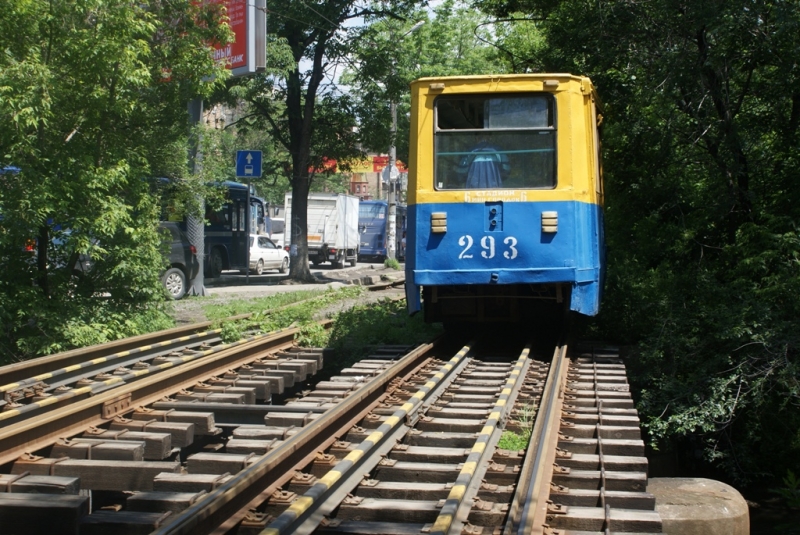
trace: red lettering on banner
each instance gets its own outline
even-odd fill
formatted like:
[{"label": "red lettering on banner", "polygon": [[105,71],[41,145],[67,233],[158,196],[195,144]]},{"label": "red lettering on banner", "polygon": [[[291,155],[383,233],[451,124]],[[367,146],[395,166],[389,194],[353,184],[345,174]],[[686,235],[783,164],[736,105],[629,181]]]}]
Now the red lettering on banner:
[{"label": "red lettering on banner", "polygon": [[[382,172],[389,162],[389,156],[373,156],[373,172]],[[400,172],[408,172],[406,165],[400,160],[396,160],[395,164],[397,168]]]},{"label": "red lettering on banner", "polygon": [[388,165],[389,157],[387,156],[373,156],[373,172],[380,172]]},{"label": "red lettering on banner", "polygon": [[225,62],[227,69],[233,69],[247,66],[247,0],[206,0],[210,2],[220,4],[226,7],[228,19],[227,23],[234,34],[234,41],[224,46],[215,46],[214,55],[215,61]]}]

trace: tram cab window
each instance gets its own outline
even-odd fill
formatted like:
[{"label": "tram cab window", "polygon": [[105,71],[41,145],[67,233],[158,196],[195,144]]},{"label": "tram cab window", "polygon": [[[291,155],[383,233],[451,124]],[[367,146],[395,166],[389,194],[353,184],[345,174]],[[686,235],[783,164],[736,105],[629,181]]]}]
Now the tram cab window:
[{"label": "tram cab window", "polygon": [[498,189],[553,188],[556,182],[555,163],[555,141],[556,137],[554,99],[549,95],[494,95],[440,96],[435,103],[436,116],[435,127],[435,186],[437,190],[458,189]]}]

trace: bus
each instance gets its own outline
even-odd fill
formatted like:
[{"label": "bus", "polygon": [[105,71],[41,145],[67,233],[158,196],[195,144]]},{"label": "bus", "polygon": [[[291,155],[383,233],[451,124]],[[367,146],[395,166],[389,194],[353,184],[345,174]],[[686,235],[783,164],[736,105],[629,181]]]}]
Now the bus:
[{"label": "bus", "polygon": [[[388,226],[389,220],[389,206],[387,201],[375,200],[362,200],[359,207],[359,225],[360,241],[359,260],[373,259],[381,262],[386,259],[389,230]],[[396,258],[401,261],[404,257],[403,238],[406,227],[406,206],[402,204],[396,204],[396,241],[395,246]]]},{"label": "bus", "polygon": [[[206,223],[204,231],[204,246],[206,258],[204,273],[211,278],[219,277],[223,270],[234,270],[247,271],[248,267],[249,234],[266,234],[265,219],[267,212],[265,200],[257,196],[255,188],[251,186],[249,192],[246,184],[226,180],[220,185],[227,189],[226,202],[218,210],[206,209]],[[249,198],[249,209],[247,205]]]},{"label": "bus", "polygon": [[[232,181],[226,181],[219,184],[225,190],[226,202],[216,210],[206,206],[204,234],[204,275],[211,278],[219,277],[223,270],[234,270],[247,271],[248,267],[249,234],[267,235],[266,227],[267,203],[257,195],[254,187]],[[187,232],[187,222],[185,218],[176,221],[182,231]]]}]

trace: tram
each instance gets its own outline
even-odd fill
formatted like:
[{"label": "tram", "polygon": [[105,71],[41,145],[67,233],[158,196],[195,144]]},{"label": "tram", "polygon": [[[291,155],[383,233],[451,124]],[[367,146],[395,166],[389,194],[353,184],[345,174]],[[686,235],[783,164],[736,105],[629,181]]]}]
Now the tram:
[{"label": "tram", "polygon": [[604,272],[603,187],[600,155],[598,97],[590,78],[566,74],[527,74],[423,78],[411,83],[412,100],[409,172],[406,286],[408,309],[412,314],[424,309],[426,322],[477,323],[535,320],[544,301],[590,317],[599,311]]}]

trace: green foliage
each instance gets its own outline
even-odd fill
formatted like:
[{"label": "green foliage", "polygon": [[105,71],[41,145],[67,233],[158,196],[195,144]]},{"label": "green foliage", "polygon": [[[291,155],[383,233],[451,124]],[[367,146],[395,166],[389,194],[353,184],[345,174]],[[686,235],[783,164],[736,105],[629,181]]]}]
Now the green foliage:
[{"label": "green foliage", "polygon": [[390,258],[386,258],[384,262],[384,266],[387,268],[397,270],[401,269],[400,268],[400,264],[396,259]]},{"label": "green foliage", "polygon": [[375,304],[356,306],[337,315],[334,325],[331,331],[329,345],[335,350],[338,366],[345,367],[368,355],[371,348],[378,345],[395,344],[413,344],[428,341],[442,333],[439,325],[425,324],[420,315],[409,317],[406,311],[404,301],[395,301],[385,300]]},{"label": "green foliage", "polygon": [[[20,337],[17,341],[18,351],[25,355],[43,356],[76,348],[105,343],[127,337],[174,327],[174,322],[162,307],[141,307],[116,305],[109,301],[97,300],[81,300],[80,312],[76,314],[72,303],[64,307],[65,315],[60,315],[58,310],[51,309],[40,314],[30,314],[38,318],[36,324],[29,324],[27,330],[31,334]],[[8,364],[17,360],[7,354],[0,358],[0,365]]]},{"label": "green foliage", "polygon": [[297,344],[302,347],[313,347],[318,348],[327,346],[329,339],[330,332],[317,322],[313,323],[307,323],[301,326],[300,331],[295,339]]},{"label": "green foliage", "polygon": [[[212,62],[206,42],[227,42],[230,32],[218,23],[222,14],[216,4],[111,1],[49,2],[42,0],[6,0],[0,3],[0,125],[0,167],[17,166],[21,172],[0,175],[0,262],[4,267],[0,290],[0,353],[8,361],[133,334],[160,316],[158,305],[165,298],[157,280],[165,265],[158,228],[158,201],[150,195],[146,176],[180,177],[186,168],[187,100],[207,94],[226,74]],[[94,266],[89,272],[74,273],[80,255],[90,256]],[[33,255],[24,248],[26,242],[36,243]]]},{"label": "green foliage", "polygon": [[330,290],[308,290],[293,292],[283,292],[264,297],[249,299],[242,299],[229,302],[223,305],[218,305],[210,303],[203,306],[204,313],[209,320],[213,321],[226,319],[238,315],[254,313],[260,314],[266,311],[272,311],[293,304],[310,300],[315,300],[322,297],[330,297]]},{"label": "green foliage", "polygon": [[220,337],[223,342],[230,343],[238,341],[245,338],[245,334],[242,322],[224,322],[221,327]]},{"label": "green foliage", "polygon": [[[290,327],[298,327],[300,331],[295,339],[299,345],[309,347],[323,347],[327,345],[329,332],[317,323],[315,316],[321,310],[333,304],[344,300],[355,299],[365,291],[362,287],[354,286],[335,290],[288,292],[257,299],[235,301],[222,306],[210,304],[203,307],[207,317],[221,324],[223,330],[222,337],[228,343],[255,333],[267,333]],[[237,321],[221,321],[233,316],[251,313],[249,318]]]},{"label": "green foliage", "polygon": [[480,5],[501,16],[524,12],[497,30],[501,46],[510,53],[512,68],[588,74],[596,84],[602,100],[608,270],[603,309],[593,327],[593,335],[630,344],[629,374],[653,446],[687,452],[684,463],[698,456],[741,483],[800,471],[800,351],[800,301],[796,297],[800,288],[800,193],[796,185],[800,176],[800,102],[794,88],[800,74],[791,61],[799,47],[800,12],[795,3],[737,1],[718,4],[696,1],[685,2],[607,3],[490,0]]},{"label": "green foliage", "polygon": [[530,436],[526,437],[510,431],[504,431],[498,443],[498,448],[513,451],[521,450],[527,448]]},{"label": "green foliage", "polygon": [[[400,161],[407,161],[408,154],[410,99],[408,88],[410,82],[420,77],[499,73],[506,72],[506,67],[499,58],[500,51],[491,45],[492,33],[488,18],[464,3],[447,0],[429,10],[423,9],[411,13],[403,20],[386,19],[376,21],[368,26],[351,32],[354,45],[353,55],[358,69],[351,67],[342,77],[344,82],[356,88],[359,128],[364,146],[379,152],[385,152],[391,143],[390,102],[397,102],[398,127],[396,136],[397,154]],[[426,21],[412,33],[407,33],[413,27],[414,21]]]},{"label": "green foliage", "polygon": [[[289,180],[283,170],[286,164],[287,156],[285,150],[262,130],[249,127],[247,122],[237,129],[223,129],[224,121],[219,117],[219,122],[207,125],[200,130],[201,150],[203,158],[200,179],[203,183],[219,184],[225,181],[241,181],[235,174],[235,166],[231,164],[235,159],[237,150],[260,150],[262,154],[263,176],[251,179],[251,184],[255,186],[257,194],[273,205],[283,206],[284,194],[290,190]],[[206,192],[206,199],[213,198]],[[220,187],[217,191],[224,191]],[[221,194],[218,201],[222,201]]]},{"label": "green foliage", "polygon": [[519,410],[517,416],[520,428],[520,433],[508,431],[504,431],[498,444],[499,448],[511,450],[517,450],[526,449],[530,441],[531,436],[537,410],[535,406],[531,405],[524,405]]},{"label": "green foliage", "polygon": [[773,492],[779,495],[785,502],[788,507],[793,508],[800,508],[800,478],[796,477],[794,473],[789,469],[786,476],[783,479],[783,488],[775,489]]}]

